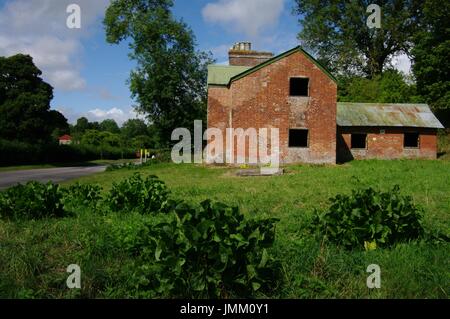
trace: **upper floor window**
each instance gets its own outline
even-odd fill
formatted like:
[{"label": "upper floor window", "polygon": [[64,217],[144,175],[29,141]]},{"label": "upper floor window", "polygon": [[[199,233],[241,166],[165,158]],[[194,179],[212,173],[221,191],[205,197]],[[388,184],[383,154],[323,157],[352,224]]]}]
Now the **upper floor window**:
[{"label": "upper floor window", "polygon": [[290,96],[302,96],[306,97],[309,96],[309,79],[307,78],[290,78]]}]

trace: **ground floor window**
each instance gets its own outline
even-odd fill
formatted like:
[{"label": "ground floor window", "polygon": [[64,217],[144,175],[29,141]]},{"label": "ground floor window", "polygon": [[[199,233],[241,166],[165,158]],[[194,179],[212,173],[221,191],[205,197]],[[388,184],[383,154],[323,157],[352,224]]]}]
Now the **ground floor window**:
[{"label": "ground floor window", "polygon": [[357,133],[359,134],[352,134],[351,137],[351,148],[354,149],[366,149],[367,147],[367,134],[363,134]]},{"label": "ground floor window", "polygon": [[289,147],[294,147],[307,148],[308,146],[308,137],[309,133],[307,129],[290,129],[289,132]]},{"label": "ground floor window", "polygon": [[404,148],[418,148],[419,146],[419,141],[420,137],[418,133],[405,133],[404,136]]}]

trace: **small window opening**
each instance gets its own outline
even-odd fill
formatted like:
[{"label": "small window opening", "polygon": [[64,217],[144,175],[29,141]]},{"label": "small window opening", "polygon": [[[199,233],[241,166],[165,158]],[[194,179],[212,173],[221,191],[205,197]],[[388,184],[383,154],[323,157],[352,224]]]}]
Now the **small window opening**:
[{"label": "small window opening", "polygon": [[309,86],[309,79],[307,78],[291,78],[290,81],[290,96],[308,96]]},{"label": "small window opening", "polygon": [[367,134],[352,134],[351,137],[351,148],[354,149],[366,149],[367,147]]},{"label": "small window opening", "polygon": [[300,147],[304,148],[308,147],[308,130],[306,129],[290,129],[289,132],[289,147]]},{"label": "small window opening", "polygon": [[417,133],[405,133],[404,136],[404,148],[418,148],[419,146],[419,134]]}]

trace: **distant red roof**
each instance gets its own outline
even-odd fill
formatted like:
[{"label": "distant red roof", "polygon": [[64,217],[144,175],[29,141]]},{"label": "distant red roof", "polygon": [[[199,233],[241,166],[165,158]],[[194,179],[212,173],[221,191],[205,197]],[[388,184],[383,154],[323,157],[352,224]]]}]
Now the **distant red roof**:
[{"label": "distant red roof", "polygon": [[64,135],[58,138],[60,139],[58,140],[63,141],[71,141],[72,139],[73,138],[69,135]]}]

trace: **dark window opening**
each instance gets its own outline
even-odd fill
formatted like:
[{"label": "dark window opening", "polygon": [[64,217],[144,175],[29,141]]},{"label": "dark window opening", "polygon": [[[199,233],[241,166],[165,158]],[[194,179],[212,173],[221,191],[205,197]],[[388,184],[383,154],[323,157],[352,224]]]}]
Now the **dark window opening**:
[{"label": "dark window opening", "polygon": [[366,149],[367,147],[367,134],[352,134],[351,137],[351,148],[354,149]]},{"label": "dark window opening", "polygon": [[306,129],[290,129],[289,132],[289,147],[300,147],[304,148],[308,147],[308,130]]},{"label": "dark window opening", "polygon": [[417,133],[405,133],[404,136],[404,147],[407,148],[418,148],[419,146],[419,134]]},{"label": "dark window opening", "polygon": [[309,79],[307,78],[291,78],[290,81],[290,96],[308,96],[309,86]]}]

